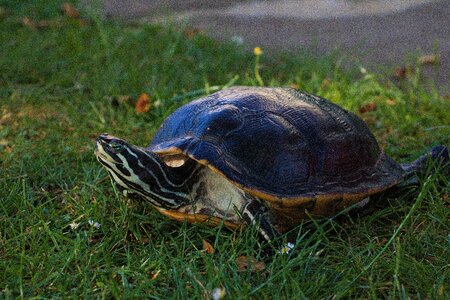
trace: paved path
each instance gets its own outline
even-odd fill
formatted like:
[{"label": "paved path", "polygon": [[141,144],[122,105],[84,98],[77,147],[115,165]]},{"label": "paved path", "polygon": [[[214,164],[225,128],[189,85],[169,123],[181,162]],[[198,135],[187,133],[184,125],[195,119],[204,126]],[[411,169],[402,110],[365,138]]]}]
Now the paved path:
[{"label": "paved path", "polygon": [[[433,54],[438,47],[439,56],[438,81],[442,91],[449,93],[450,87],[450,1],[446,0],[363,0],[305,0],[293,1],[287,0],[257,1],[231,0],[227,1],[211,0],[105,0],[104,9],[105,15],[124,19],[141,18],[151,22],[160,21],[180,21],[205,30],[214,38],[241,40],[247,47],[262,46],[266,53],[282,50],[294,51],[300,48],[307,48],[320,55],[337,47],[352,61],[377,71],[388,68],[401,67],[412,55]],[[435,78],[436,72],[434,66],[424,66],[424,72],[429,80]]]}]

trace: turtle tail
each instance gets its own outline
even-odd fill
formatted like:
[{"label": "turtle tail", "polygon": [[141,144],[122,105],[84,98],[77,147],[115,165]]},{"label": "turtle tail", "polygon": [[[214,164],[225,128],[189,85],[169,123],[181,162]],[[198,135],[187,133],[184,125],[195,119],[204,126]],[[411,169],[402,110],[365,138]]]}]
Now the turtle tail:
[{"label": "turtle tail", "polygon": [[439,145],[434,147],[425,154],[421,156],[413,162],[409,163],[401,164],[401,166],[405,173],[404,182],[400,185],[404,187],[412,185],[417,185],[419,182],[419,177],[431,172],[431,173],[435,172],[438,168],[442,168],[443,172],[446,174],[450,174],[450,167],[449,148],[443,145]]}]

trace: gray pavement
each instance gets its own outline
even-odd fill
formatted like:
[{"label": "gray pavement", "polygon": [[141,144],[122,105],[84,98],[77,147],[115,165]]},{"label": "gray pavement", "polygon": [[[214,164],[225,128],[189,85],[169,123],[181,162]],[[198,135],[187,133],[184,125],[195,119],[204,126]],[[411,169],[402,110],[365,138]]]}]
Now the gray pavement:
[{"label": "gray pavement", "polygon": [[297,1],[283,0],[262,1],[174,0],[104,0],[104,13],[106,17],[121,18],[127,20],[136,19],[152,22],[179,22],[207,31],[212,37],[226,40],[231,39],[242,43],[249,48],[260,46],[264,48],[266,54],[277,51],[295,51],[299,49],[308,49],[319,55],[339,48],[349,61],[373,70],[378,71],[402,66],[415,55],[439,53],[439,66],[437,75],[435,66],[424,66],[424,72],[428,79],[433,79],[437,76],[438,83],[442,91],[447,94],[450,90],[450,0],[301,0]]}]

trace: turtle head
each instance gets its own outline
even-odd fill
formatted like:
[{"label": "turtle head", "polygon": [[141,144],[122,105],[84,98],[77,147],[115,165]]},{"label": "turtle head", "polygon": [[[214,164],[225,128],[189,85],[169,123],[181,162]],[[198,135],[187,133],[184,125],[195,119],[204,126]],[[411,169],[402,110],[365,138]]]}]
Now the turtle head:
[{"label": "turtle head", "polygon": [[110,135],[105,133],[100,135],[96,140],[95,153],[97,159],[105,168],[108,172],[118,188],[122,192],[126,195],[130,192],[133,192],[137,187],[144,189],[145,185],[138,174],[142,172],[137,167],[139,163],[139,158],[138,154],[143,151],[138,151],[137,147],[128,143],[122,139]]},{"label": "turtle head", "polygon": [[126,158],[127,160],[131,158],[129,157],[124,157],[131,152],[128,150],[134,148],[134,146],[119,138],[110,135],[106,133],[99,136],[96,140],[95,154],[99,162],[103,164],[106,163],[109,165],[123,165],[124,162],[123,159]]},{"label": "turtle head", "polygon": [[118,188],[125,195],[132,194],[136,194],[145,200],[149,201],[156,206],[168,208],[178,207],[188,200],[188,195],[186,190],[186,186],[177,181],[178,177],[175,170],[169,167],[154,153],[144,148],[133,145],[121,139],[105,133],[100,135],[96,140],[95,154],[98,160],[105,168],[108,172]]}]

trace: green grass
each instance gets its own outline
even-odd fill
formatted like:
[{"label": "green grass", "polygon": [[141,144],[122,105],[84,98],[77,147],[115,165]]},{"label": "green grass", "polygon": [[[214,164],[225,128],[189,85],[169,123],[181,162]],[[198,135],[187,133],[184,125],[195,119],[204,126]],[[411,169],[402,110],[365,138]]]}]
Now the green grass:
[{"label": "green grass", "polygon": [[[449,145],[450,127],[450,101],[422,83],[419,72],[395,86],[387,77],[340,68],[341,54],[315,58],[307,53],[263,55],[259,58],[259,78],[255,73],[255,56],[234,45],[215,42],[202,35],[188,37],[181,31],[170,28],[146,25],[130,26],[102,21],[92,13],[83,12],[90,23],[84,26],[57,14],[61,1],[30,1],[13,5],[8,1],[0,1],[11,13],[0,24],[0,298],[33,297],[66,298],[204,298],[215,288],[224,287],[227,298],[295,299],[302,298],[406,298],[449,299],[449,211],[447,178],[440,174],[423,178],[421,188],[398,199],[390,199],[364,216],[345,216],[332,221],[322,220],[306,223],[298,229],[297,252],[290,258],[278,255],[262,259],[257,242],[257,233],[250,228],[236,233],[225,229],[178,223],[160,215],[147,205],[129,201],[118,195],[93,155],[94,137],[103,132],[109,132],[142,146],[149,143],[162,121],[179,106],[220,86],[232,83],[236,85],[257,85],[262,81],[269,86],[296,86],[308,92],[320,95],[354,112],[367,103],[375,102],[377,110],[361,114],[387,152],[400,162],[410,161],[435,144]],[[136,113],[133,105],[120,101],[122,94],[135,98],[144,91],[150,95],[152,103],[160,101],[162,105],[142,114]],[[24,15],[34,19],[59,19],[62,26],[36,30],[24,27],[18,22]],[[239,271],[237,260],[241,255],[265,262],[265,270]],[[204,254],[202,240],[208,241],[215,249],[214,254]],[[89,219],[102,225],[98,229],[90,225]],[[79,223],[79,228],[71,228],[70,223]]]}]

